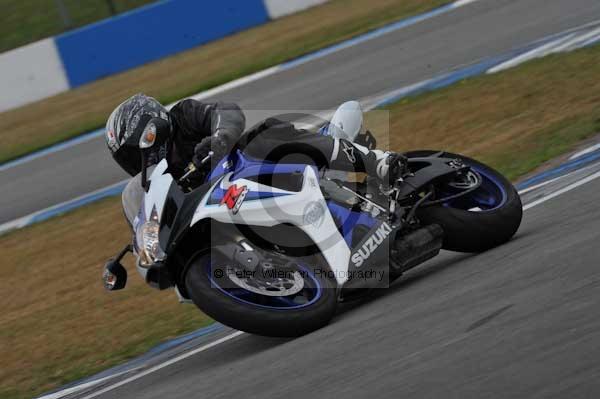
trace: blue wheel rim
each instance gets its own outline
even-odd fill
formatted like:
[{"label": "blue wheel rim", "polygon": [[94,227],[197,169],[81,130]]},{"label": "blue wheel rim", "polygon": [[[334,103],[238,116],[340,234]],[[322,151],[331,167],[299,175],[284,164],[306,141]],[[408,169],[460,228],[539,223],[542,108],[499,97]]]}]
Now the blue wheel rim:
[{"label": "blue wheel rim", "polygon": [[[304,288],[298,293],[288,297],[267,296],[258,294],[237,286],[230,281],[234,287],[222,287],[214,277],[213,268],[213,262],[206,262],[204,266],[204,270],[210,281],[212,289],[217,289],[227,296],[237,301],[250,306],[266,309],[284,311],[295,310],[311,306],[319,300],[322,294],[323,287],[312,271],[303,265],[299,265],[301,274],[304,280]],[[307,302],[301,303],[297,303],[298,298],[305,298]]]},{"label": "blue wheel rim", "polygon": [[475,190],[465,195],[442,204],[446,207],[465,210],[470,210],[478,208],[477,212],[488,212],[496,210],[505,205],[508,199],[508,194],[504,185],[497,176],[485,169],[471,164],[471,169],[478,173],[482,179],[481,185]]}]

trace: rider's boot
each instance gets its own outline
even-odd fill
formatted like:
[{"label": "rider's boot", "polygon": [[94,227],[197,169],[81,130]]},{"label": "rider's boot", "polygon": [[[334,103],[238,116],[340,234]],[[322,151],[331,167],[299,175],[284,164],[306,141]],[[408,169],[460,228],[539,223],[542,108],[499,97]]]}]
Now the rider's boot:
[{"label": "rider's boot", "polygon": [[406,157],[398,153],[392,152],[385,152],[381,150],[370,150],[366,147],[343,139],[335,139],[334,140],[334,147],[329,167],[331,169],[352,172],[365,172],[368,176],[377,177],[384,185],[388,186],[395,180],[402,176],[406,169]]}]

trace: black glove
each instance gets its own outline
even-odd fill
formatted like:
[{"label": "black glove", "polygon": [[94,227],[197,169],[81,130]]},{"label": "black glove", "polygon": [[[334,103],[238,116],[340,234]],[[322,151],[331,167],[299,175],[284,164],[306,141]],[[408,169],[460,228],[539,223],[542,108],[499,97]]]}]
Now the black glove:
[{"label": "black glove", "polygon": [[403,177],[407,172],[407,158],[400,153],[390,152],[387,157],[380,160],[377,166],[377,176],[380,178],[384,185],[391,186],[399,179]]},{"label": "black glove", "polygon": [[192,161],[197,168],[205,168],[211,164],[207,161],[203,166],[202,161],[212,153],[211,161],[216,162],[224,158],[228,152],[228,147],[226,141],[219,137],[213,136],[205,138],[195,146],[194,155]]}]

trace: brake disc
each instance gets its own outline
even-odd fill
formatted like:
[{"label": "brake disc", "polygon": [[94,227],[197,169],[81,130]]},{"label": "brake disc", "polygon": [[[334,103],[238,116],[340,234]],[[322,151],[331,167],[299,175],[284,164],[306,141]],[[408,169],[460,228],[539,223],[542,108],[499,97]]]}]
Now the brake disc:
[{"label": "brake disc", "polygon": [[[267,296],[278,297],[290,296],[299,293],[304,287],[304,280],[300,272],[296,271],[285,273],[285,277],[263,278],[253,277],[245,277],[244,273],[237,273],[234,267],[228,266],[226,270],[227,277],[235,284],[239,287],[254,293]],[[258,270],[256,273],[260,273]]]},{"label": "brake disc", "polygon": [[462,179],[461,181],[453,181],[446,183],[451,187],[462,190],[466,190],[477,187],[481,184],[481,177],[475,172],[470,170],[465,174],[461,175]]}]

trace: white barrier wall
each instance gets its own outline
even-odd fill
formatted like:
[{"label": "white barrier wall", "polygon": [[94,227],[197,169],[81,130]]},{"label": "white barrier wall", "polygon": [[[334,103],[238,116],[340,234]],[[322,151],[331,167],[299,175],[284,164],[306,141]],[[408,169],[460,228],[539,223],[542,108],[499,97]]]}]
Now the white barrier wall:
[{"label": "white barrier wall", "polygon": [[0,54],[0,112],[23,105],[66,91],[70,88],[62,63],[53,38],[49,38],[35,43]]},{"label": "white barrier wall", "polygon": [[274,19],[297,12],[324,3],[329,0],[264,0],[264,4],[271,19]]}]

